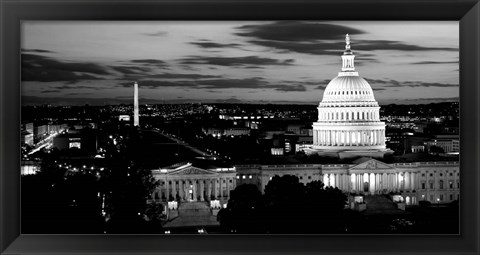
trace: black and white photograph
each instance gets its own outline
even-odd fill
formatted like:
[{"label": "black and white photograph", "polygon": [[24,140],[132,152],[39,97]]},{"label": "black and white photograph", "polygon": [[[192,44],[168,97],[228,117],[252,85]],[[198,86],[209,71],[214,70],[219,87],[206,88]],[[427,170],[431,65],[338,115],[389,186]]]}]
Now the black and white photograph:
[{"label": "black and white photograph", "polygon": [[75,21],[25,20],[20,23],[21,89],[21,234],[76,234],[233,235],[246,234],[267,235],[290,234],[323,235],[460,235],[460,110],[459,21],[319,21],[306,20],[256,21]]}]

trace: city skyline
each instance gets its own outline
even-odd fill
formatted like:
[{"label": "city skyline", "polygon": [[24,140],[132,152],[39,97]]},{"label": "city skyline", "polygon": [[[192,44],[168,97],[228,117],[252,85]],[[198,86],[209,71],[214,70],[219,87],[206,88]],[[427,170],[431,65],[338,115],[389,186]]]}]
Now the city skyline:
[{"label": "city skyline", "polygon": [[138,81],[140,103],[174,103],[205,102],[318,104],[328,83],[341,70],[340,56],[345,44],[344,37],[347,32],[351,35],[352,49],[356,56],[356,69],[371,85],[380,104],[413,104],[459,100],[458,22],[326,22],[282,21],[257,22],[253,21],[231,22],[70,22],[31,21],[22,23],[22,104],[47,104],[96,105],[126,103],[131,104],[133,97],[133,83]]}]

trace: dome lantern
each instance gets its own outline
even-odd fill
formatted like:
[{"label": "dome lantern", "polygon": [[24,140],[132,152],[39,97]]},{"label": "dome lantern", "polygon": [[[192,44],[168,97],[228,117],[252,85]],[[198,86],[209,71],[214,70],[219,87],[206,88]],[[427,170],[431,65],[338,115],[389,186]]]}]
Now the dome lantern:
[{"label": "dome lantern", "polygon": [[355,56],[353,54],[351,50],[350,41],[350,37],[347,33],[346,36],[345,40],[346,44],[344,54],[340,57],[342,57],[342,72],[355,72],[354,61]]}]

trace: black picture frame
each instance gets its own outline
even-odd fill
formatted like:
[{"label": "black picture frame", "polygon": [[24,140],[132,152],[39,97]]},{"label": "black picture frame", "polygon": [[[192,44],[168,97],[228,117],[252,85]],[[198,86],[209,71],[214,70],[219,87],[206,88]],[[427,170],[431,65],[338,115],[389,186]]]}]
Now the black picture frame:
[{"label": "black picture frame", "polygon": [[[479,254],[479,173],[480,159],[479,147],[480,71],[480,5],[477,0],[382,0],[209,0],[139,0],[108,1],[104,0],[66,0],[62,1],[48,0],[0,0],[1,29],[0,112],[0,253],[5,254],[29,254],[33,253],[56,254],[98,254],[150,254],[154,253],[169,254],[300,254],[304,253],[327,254],[335,253],[362,254],[426,254]],[[461,235],[333,235],[329,236],[303,235],[221,235],[217,236],[201,235],[190,236],[108,235],[20,235],[20,152],[19,148],[20,116],[20,26],[21,20],[458,20],[460,24],[460,75],[461,181]]]}]

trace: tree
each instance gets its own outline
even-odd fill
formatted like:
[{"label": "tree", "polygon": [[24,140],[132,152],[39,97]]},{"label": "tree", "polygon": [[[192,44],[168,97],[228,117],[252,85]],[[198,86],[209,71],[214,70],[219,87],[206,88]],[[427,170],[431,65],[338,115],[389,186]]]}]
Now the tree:
[{"label": "tree", "polygon": [[250,184],[243,184],[236,187],[231,193],[227,209],[222,211],[219,218],[222,219],[223,227],[227,229],[235,229],[239,233],[255,233],[262,232],[263,228],[263,220],[260,214],[263,208],[263,201],[261,192],[258,189],[256,185]]},{"label": "tree", "polygon": [[[120,162],[110,169],[109,174],[105,177],[106,187],[109,192],[107,199],[107,213],[111,219],[108,222],[108,232],[113,233],[141,233],[146,231],[146,222],[144,216],[147,210],[147,200],[151,195],[158,184],[149,170],[137,167],[134,165],[129,166],[124,162]],[[155,218],[155,217],[150,210],[150,217]]]},{"label": "tree", "polygon": [[444,149],[438,146],[433,145],[432,147],[431,145],[429,149],[430,153],[437,155],[441,153],[444,153],[445,152]]},{"label": "tree", "polygon": [[298,176],[288,175],[283,176],[274,176],[270,182],[266,185],[264,197],[265,201],[265,209],[263,214],[265,222],[267,223],[267,229],[273,233],[297,233],[302,232],[303,226],[297,221],[301,220],[304,212],[305,202],[305,186],[299,182]]},{"label": "tree", "polygon": [[308,230],[318,233],[318,232],[325,233],[337,232],[342,231],[343,227],[342,228],[343,220],[342,215],[347,197],[340,189],[331,187],[325,187],[323,183],[319,181],[312,181],[306,185],[306,206],[305,210],[307,215],[305,217],[310,223],[311,228]]}]

